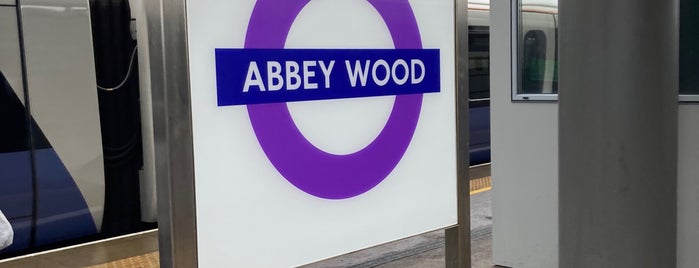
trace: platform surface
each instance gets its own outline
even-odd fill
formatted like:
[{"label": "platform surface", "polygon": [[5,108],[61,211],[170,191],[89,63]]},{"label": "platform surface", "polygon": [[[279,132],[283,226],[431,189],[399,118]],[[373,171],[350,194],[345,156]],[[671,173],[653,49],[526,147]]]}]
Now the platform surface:
[{"label": "platform surface", "polygon": [[[97,268],[142,268],[159,267],[157,233],[157,229],[135,235],[47,252],[4,261],[0,261],[0,268],[41,268],[45,267],[62,268],[84,267]],[[445,267],[444,231],[440,230],[408,238],[307,265],[302,268],[348,267],[359,268],[369,267],[386,268],[412,267],[419,268]],[[491,249],[492,238],[491,231],[492,220],[490,187],[491,183],[489,166],[471,169],[471,222],[472,244],[472,268],[488,268],[493,267]]]}]

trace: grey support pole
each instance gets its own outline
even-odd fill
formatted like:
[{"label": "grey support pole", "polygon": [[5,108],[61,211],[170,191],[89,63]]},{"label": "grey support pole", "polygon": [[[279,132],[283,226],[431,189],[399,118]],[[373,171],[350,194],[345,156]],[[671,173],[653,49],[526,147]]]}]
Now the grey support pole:
[{"label": "grey support pole", "polygon": [[560,174],[559,181],[560,267],[615,267],[676,267],[677,133],[678,55],[678,0],[560,0],[560,85],[559,108]]}]

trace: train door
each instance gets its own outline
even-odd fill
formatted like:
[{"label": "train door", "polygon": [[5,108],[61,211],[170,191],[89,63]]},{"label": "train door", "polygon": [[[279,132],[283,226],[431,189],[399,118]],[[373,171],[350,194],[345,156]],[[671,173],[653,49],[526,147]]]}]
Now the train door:
[{"label": "train door", "polygon": [[139,172],[143,165],[141,142],[140,107],[136,45],[131,33],[130,7],[128,0],[110,1],[84,1],[0,0],[0,126],[0,209],[9,219],[15,234],[13,246],[0,251],[0,258],[141,231],[155,227],[154,223],[141,222],[140,207]]},{"label": "train door", "polygon": [[0,183],[0,209],[8,219],[13,227],[14,233],[14,245],[2,251],[9,252],[28,247],[30,243],[33,209],[33,186],[28,124],[27,119],[28,115],[24,105],[25,97],[21,67],[19,36],[17,24],[17,7],[0,5],[0,125],[2,129],[0,133]]},{"label": "train door", "polygon": [[49,246],[59,246],[73,239],[83,239],[100,231],[104,206],[104,174],[97,95],[95,91],[94,67],[88,10],[85,3],[61,1],[46,2],[31,0],[20,2],[0,0],[0,73],[0,122],[4,128],[0,135],[0,167],[3,171],[0,175],[0,208],[8,216],[15,234],[12,246],[0,252],[0,257],[43,249]]}]

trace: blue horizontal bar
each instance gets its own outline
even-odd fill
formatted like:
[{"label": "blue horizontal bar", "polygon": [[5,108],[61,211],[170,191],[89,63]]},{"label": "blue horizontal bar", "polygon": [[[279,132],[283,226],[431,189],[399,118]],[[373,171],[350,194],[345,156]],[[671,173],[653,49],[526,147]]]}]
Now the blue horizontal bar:
[{"label": "blue horizontal bar", "polygon": [[366,97],[440,92],[440,62],[438,49],[215,49],[216,65],[218,106],[239,105]]}]

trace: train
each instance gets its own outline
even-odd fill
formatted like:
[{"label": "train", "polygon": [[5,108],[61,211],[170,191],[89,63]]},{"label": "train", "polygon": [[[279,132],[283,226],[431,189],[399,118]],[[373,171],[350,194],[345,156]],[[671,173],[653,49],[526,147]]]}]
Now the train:
[{"label": "train", "polygon": [[[3,126],[0,136],[0,208],[10,221],[15,232],[13,245],[0,252],[0,259],[63,246],[157,228],[152,110],[152,102],[150,98],[146,23],[142,0],[56,0],[52,1],[24,0],[19,4],[14,0],[0,0],[0,121]],[[489,0],[471,0],[469,4],[469,78],[470,146],[469,157],[471,166],[490,162],[490,123]],[[530,52],[524,51],[525,57],[546,59],[546,53],[555,53],[555,38],[546,39],[546,35],[555,33],[555,17],[546,18],[538,25],[529,25],[534,34],[525,34],[523,42],[533,47]],[[557,86],[547,81],[555,81],[553,72],[532,66],[530,83],[551,93],[557,91]],[[551,12],[532,9],[530,16],[552,16]],[[549,47],[542,49],[537,42],[543,42]]]},{"label": "train", "polygon": [[132,35],[130,7],[127,1],[72,1],[0,0],[0,109],[0,121],[3,127],[0,137],[0,208],[10,222],[14,233],[13,244],[0,252],[0,259],[33,252],[156,228],[154,189],[154,176],[146,174],[143,155],[144,141],[139,84],[139,72],[133,55],[136,43]]}]

